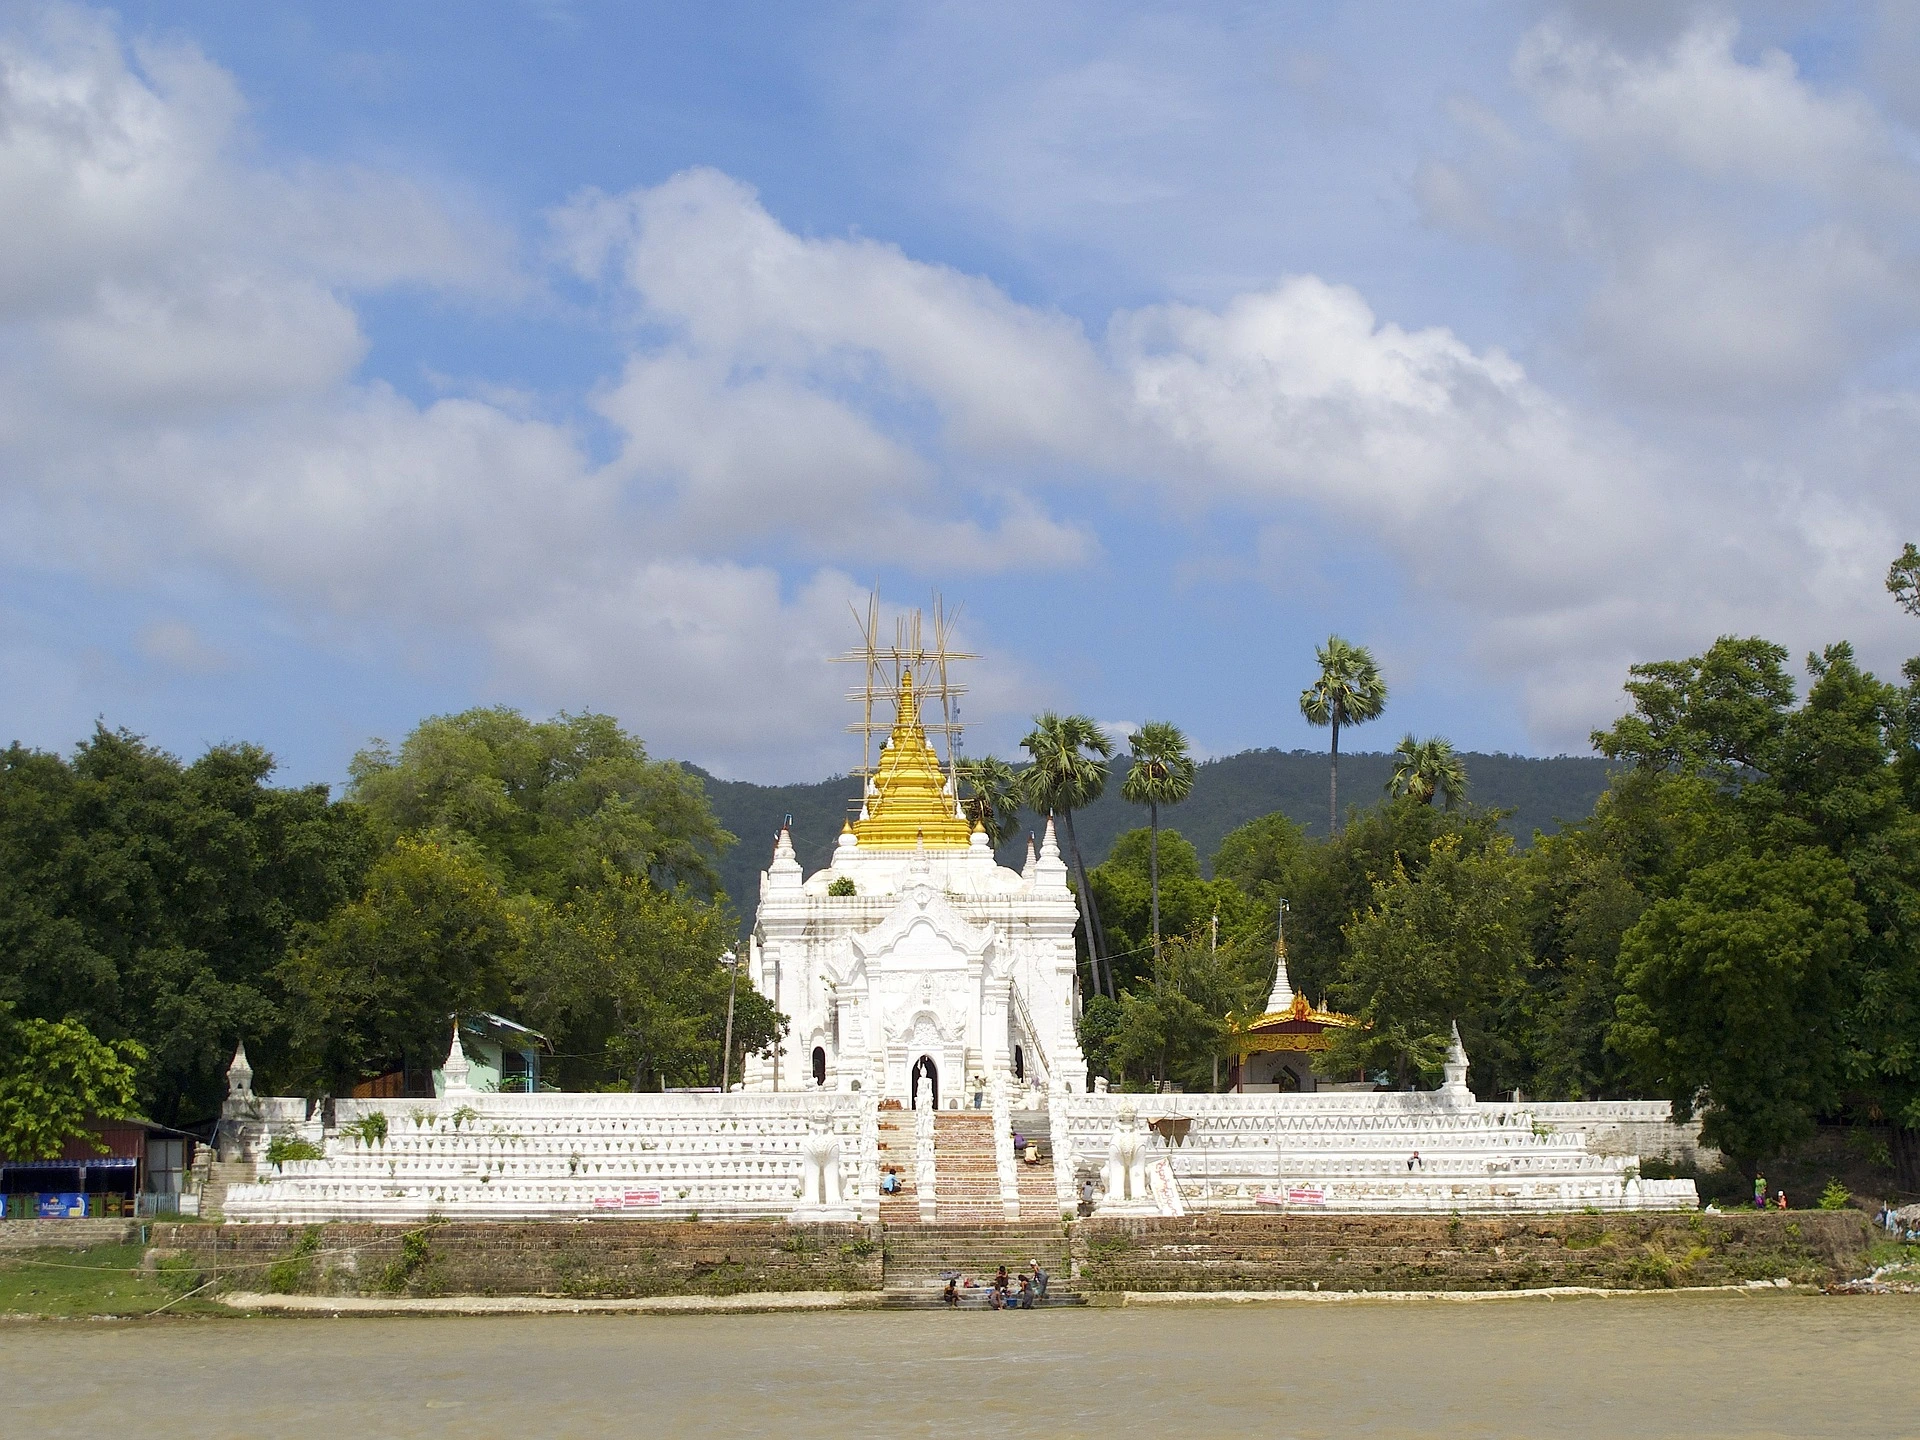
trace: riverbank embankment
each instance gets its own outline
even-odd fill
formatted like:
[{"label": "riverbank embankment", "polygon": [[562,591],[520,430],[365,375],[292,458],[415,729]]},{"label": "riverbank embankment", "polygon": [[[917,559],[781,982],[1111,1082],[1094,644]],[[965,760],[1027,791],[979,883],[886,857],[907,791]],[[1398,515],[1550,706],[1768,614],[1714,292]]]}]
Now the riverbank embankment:
[{"label": "riverbank embankment", "polygon": [[1575,1287],[1611,1291],[1723,1286],[1783,1278],[1800,1285],[1826,1285],[1866,1273],[1870,1230],[1863,1213],[1839,1211],[1566,1215],[1490,1218],[1434,1216],[1252,1215],[1086,1220],[1072,1227],[1073,1282],[1081,1292],[1460,1291],[1509,1291]]},{"label": "riverbank embankment", "polygon": [[[1414,1216],[1244,1215],[1082,1221],[1064,1228],[1070,1285],[1087,1297],[1294,1292],[1409,1293],[1575,1289],[1620,1291],[1729,1286],[1776,1280],[1819,1287],[1866,1273],[1870,1227],[1858,1211],[1745,1214],[1561,1215],[1490,1219]],[[889,1284],[887,1232],[882,1226],[652,1222],[609,1219],[582,1223],[268,1226],[154,1225],[149,1253],[155,1263],[188,1267],[226,1291],[328,1297],[531,1297],[607,1301],[653,1298],[883,1292]],[[1007,1266],[1023,1266],[1028,1242],[1008,1237]]]}]

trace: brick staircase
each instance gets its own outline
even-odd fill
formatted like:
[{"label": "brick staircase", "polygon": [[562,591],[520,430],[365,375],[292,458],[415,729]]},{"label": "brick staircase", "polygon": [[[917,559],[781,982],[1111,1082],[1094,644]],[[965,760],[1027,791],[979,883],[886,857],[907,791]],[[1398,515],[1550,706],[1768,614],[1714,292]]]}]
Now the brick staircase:
[{"label": "brick staircase", "polygon": [[901,1188],[896,1195],[880,1194],[880,1220],[888,1227],[917,1224],[919,1217],[916,1171],[916,1137],[913,1112],[902,1109],[883,1109],[878,1112],[878,1164],[881,1175],[890,1167],[898,1169]]},{"label": "brick staircase", "polygon": [[936,1221],[943,1225],[1003,1224],[1006,1218],[1001,1198],[993,1119],[990,1111],[941,1111],[935,1115]]},{"label": "brick staircase", "polygon": [[1059,1220],[1061,1208],[1056,1192],[1054,1167],[1050,1159],[1043,1155],[1042,1162],[1030,1165],[1016,1158],[1016,1171],[1021,1221],[1035,1223]]},{"label": "brick staircase", "polygon": [[885,1231],[884,1308],[940,1309],[946,1272],[957,1271],[980,1282],[977,1288],[962,1292],[961,1308],[986,1308],[986,1285],[1003,1263],[1014,1276],[1037,1258],[1049,1274],[1049,1293],[1042,1306],[1083,1305],[1086,1300],[1068,1287],[1069,1261],[1065,1228],[1056,1220],[1051,1223],[889,1225]]},{"label": "brick staircase", "polygon": [[256,1182],[255,1167],[251,1162],[215,1162],[208,1167],[207,1175],[201,1190],[200,1216],[204,1219],[223,1219],[225,1198],[229,1188]]}]

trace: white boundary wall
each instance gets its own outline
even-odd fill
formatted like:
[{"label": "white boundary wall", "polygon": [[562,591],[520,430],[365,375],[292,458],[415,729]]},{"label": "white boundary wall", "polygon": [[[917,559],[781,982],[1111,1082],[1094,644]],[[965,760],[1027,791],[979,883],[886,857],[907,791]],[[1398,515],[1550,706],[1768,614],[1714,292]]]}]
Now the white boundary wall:
[{"label": "white boundary wall", "polygon": [[[229,1190],[224,1215],[232,1222],[409,1221],[433,1216],[465,1220],[583,1219],[612,1212],[653,1218],[878,1218],[876,1096],[817,1091],[809,1094],[475,1094],[437,1099],[338,1101],[335,1127],[324,1132],[325,1159],[289,1162],[279,1173],[262,1163],[263,1183]],[[807,1141],[823,1130],[838,1146],[839,1190],[847,1215],[807,1214],[801,1200]],[[366,1141],[346,1128],[374,1114],[386,1116],[385,1140]]]},{"label": "white boundary wall", "polygon": [[[1556,1129],[1521,1106],[1490,1106],[1440,1092],[1324,1092],[1263,1095],[1052,1095],[1057,1189],[1068,1206],[1089,1177],[1103,1188],[1113,1138],[1130,1107],[1141,1127],[1170,1116],[1191,1122],[1183,1143],[1172,1143],[1146,1134],[1147,1164],[1167,1160],[1178,1187],[1178,1201],[1189,1211],[1305,1210],[1310,1211],[1492,1213],[1696,1208],[1697,1197],[1692,1181],[1640,1181],[1635,1156],[1591,1153],[1579,1129]],[[1116,1213],[1102,1190],[1095,1213]]]}]

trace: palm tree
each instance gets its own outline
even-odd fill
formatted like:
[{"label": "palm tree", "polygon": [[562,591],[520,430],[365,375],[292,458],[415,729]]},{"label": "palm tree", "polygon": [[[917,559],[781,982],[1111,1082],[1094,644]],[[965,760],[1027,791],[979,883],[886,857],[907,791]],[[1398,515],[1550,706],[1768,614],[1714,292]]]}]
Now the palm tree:
[{"label": "palm tree", "polygon": [[[1094,802],[1104,790],[1113,745],[1091,717],[1046,711],[1035,716],[1033,730],[1021,743],[1034,762],[1020,775],[1022,798],[1035,813],[1056,815],[1065,833],[1076,876],[1082,926],[1088,945],[1091,984],[1097,993],[1101,986],[1101,955],[1104,948],[1097,912],[1074,830],[1073,811]],[[1111,966],[1106,969],[1105,991],[1112,995]]]},{"label": "palm tree", "polygon": [[1188,751],[1188,741],[1178,726],[1170,722],[1149,722],[1140,726],[1131,737],[1132,762],[1121,786],[1124,800],[1150,807],[1150,876],[1152,945],[1156,963],[1160,953],[1160,931],[1158,883],[1158,810],[1161,804],[1175,805],[1189,797],[1195,781],[1195,765]]},{"label": "palm tree", "polygon": [[1466,798],[1467,778],[1464,762],[1455,752],[1449,741],[1441,736],[1419,741],[1410,733],[1401,740],[1394,753],[1394,771],[1386,789],[1394,796],[1409,796],[1430,806],[1438,798],[1447,811]]},{"label": "palm tree", "polygon": [[1339,835],[1337,799],[1338,742],[1341,725],[1357,725],[1377,717],[1384,708],[1388,693],[1372,654],[1365,647],[1352,645],[1335,635],[1315,651],[1322,671],[1317,681],[1301,693],[1300,703],[1302,714],[1311,724],[1331,727],[1330,803],[1330,836]]},{"label": "palm tree", "polygon": [[1019,776],[1008,761],[989,755],[975,759],[961,759],[955,766],[963,789],[959,805],[970,824],[983,829],[991,845],[996,849],[1015,832],[1021,800]]}]

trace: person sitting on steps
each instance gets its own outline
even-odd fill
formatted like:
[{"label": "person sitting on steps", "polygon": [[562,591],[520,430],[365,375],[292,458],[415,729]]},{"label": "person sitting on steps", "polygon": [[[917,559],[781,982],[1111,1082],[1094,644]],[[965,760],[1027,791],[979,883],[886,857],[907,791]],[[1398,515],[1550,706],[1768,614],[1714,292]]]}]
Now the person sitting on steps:
[{"label": "person sitting on steps", "polygon": [[882,1194],[891,1195],[899,1193],[900,1189],[900,1183],[897,1168],[889,1167],[881,1181],[880,1188]]},{"label": "person sitting on steps", "polygon": [[958,1308],[959,1298],[957,1278],[948,1278],[942,1296],[944,1302],[948,1308]]}]

